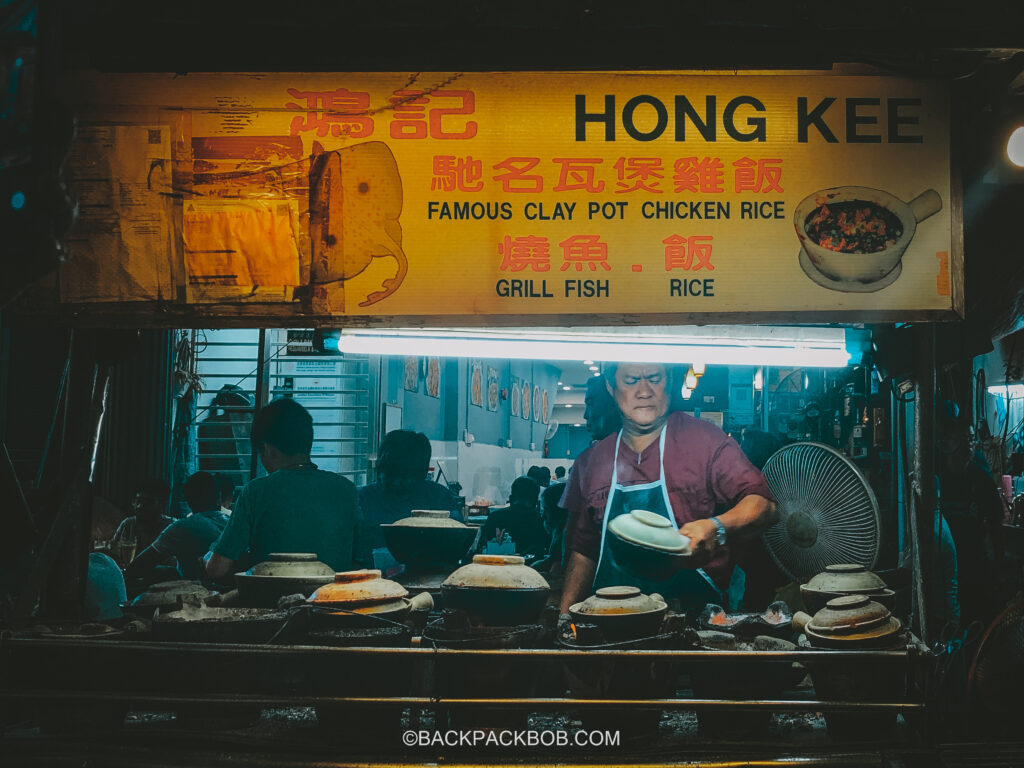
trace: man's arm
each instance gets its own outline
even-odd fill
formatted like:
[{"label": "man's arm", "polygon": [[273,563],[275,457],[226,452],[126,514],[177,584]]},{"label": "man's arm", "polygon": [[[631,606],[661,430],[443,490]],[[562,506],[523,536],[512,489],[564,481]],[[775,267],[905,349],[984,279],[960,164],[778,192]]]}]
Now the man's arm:
[{"label": "man's arm", "polygon": [[214,580],[220,579],[232,572],[235,560],[226,557],[211,551],[207,553],[204,559],[204,565],[205,571],[208,577]]},{"label": "man's arm", "polygon": [[163,561],[166,556],[151,545],[139,554],[126,568],[124,572],[125,581],[130,583],[135,580],[147,577],[153,569]]},{"label": "man's arm", "polygon": [[572,551],[569,557],[565,572],[562,596],[559,609],[562,614],[568,613],[570,606],[583,600],[589,593],[595,575],[597,564],[594,560],[576,551]]},{"label": "man's arm", "polygon": [[[727,541],[748,539],[758,535],[777,521],[778,515],[775,503],[759,495],[749,494],[733,507],[715,518],[722,523],[726,530]],[[717,538],[718,526],[709,518],[688,522],[679,531],[690,539],[690,547],[694,554],[710,553],[717,549]]]}]

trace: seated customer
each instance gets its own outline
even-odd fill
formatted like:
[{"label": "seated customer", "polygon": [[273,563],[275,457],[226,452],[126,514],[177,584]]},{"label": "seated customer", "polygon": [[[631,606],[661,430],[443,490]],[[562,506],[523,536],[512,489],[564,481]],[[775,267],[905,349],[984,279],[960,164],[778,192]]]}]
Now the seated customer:
[{"label": "seated customer", "polygon": [[[126,579],[132,584],[137,578],[147,582],[177,578],[199,580],[202,573],[202,559],[227,526],[229,516],[221,510],[221,494],[216,477],[206,472],[200,471],[189,477],[184,486],[184,496],[191,510],[191,514],[170,524],[151,545],[139,554],[126,570]],[[176,559],[178,574],[160,573],[163,568],[159,565],[171,555]]]},{"label": "seated customer", "polygon": [[136,554],[147,548],[173,519],[166,514],[170,491],[168,484],[161,479],[147,479],[141,484],[132,501],[132,510],[134,514],[124,519],[118,527],[110,541],[109,548],[122,567],[126,566]]},{"label": "seated customer", "polygon": [[426,478],[431,458],[431,444],[424,434],[406,430],[393,430],[384,437],[379,450],[377,468],[377,482],[359,489],[359,505],[364,519],[357,535],[357,550],[360,561],[367,567],[381,567],[385,570],[395,564],[387,550],[380,526],[410,516],[413,509],[452,510],[454,498],[448,488]]},{"label": "seated customer", "polygon": [[93,552],[88,555],[87,576],[83,598],[83,619],[88,622],[99,622],[120,619],[123,615],[121,606],[127,602],[125,579],[116,562],[108,556],[99,552]]},{"label": "seated customer", "polygon": [[486,547],[487,543],[496,539],[501,543],[506,536],[513,542],[515,553],[522,555],[542,555],[548,552],[549,538],[543,524],[538,505],[540,487],[531,477],[520,477],[513,482],[509,499],[509,507],[492,511],[489,515],[482,529],[480,539],[481,545]]},{"label": "seated customer", "polygon": [[319,469],[310,459],[313,442],[313,418],[303,406],[290,398],[279,398],[263,407],[253,419],[250,439],[269,475],[254,479],[245,486],[237,497],[227,525],[206,559],[206,574],[214,580],[233,572],[237,561],[245,555],[251,564],[262,562],[271,553],[315,553],[319,559],[337,572],[354,568],[354,533],[359,514],[355,484],[341,475]]}]

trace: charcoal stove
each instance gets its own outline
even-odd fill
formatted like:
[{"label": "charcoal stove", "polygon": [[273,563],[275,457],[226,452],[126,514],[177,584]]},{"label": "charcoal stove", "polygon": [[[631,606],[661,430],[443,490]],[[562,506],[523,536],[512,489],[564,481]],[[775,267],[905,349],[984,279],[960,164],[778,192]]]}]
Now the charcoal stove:
[{"label": "charcoal stove", "polygon": [[[531,660],[520,657],[467,659],[455,659],[449,656],[438,656],[423,679],[424,686],[440,698],[525,698],[535,696],[541,668]],[[421,646],[438,649],[483,650],[525,649],[550,647],[557,618],[557,610],[544,611],[541,623],[506,626],[485,626],[472,623],[470,613],[450,609],[442,612],[439,619],[428,624],[422,635]],[[488,728],[526,728],[529,714],[526,710],[497,708],[480,710],[458,709],[451,710],[442,707],[435,711],[436,721],[461,729]]]},{"label": "charcoal stove", "polygon": [[[638,631],[633,638],[623,639],[621,629],[613,633],[617,639],[609,641],[599,624],[575,623],[563,625],[556,638],[556,645],[561,648],[579,651],[614,651],[615,655],[604,655],[590,659],[574,658],[565,662],[565,677],[570,697],[585,699],[659,699],[672,697],[675,693],[677,661],[632,657],[629,652],[639,650],[682,650],[692,645],[691,635],[684,627],[685,615],[666,611],[660,624],[651,632]],[[659,708],[624,710],[582,709],[580,717],[585,729],[617,729],[627,739],[647,738],[656,733],[663,713]]]}]

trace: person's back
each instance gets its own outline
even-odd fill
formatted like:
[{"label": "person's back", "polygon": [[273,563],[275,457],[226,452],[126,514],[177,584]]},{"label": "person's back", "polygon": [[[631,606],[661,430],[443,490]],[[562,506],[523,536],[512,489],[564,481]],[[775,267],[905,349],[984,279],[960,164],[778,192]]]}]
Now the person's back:
[{"label": "person's back", "polygon": [[245,486],[237,498],[226,530],[214,550],[235,560],[247,550],[256,564],[273,552],[299,552],[316,553],[319,559],[337,571],[351,570],[354,565],[353,555],[354,533],[357,516],[356,486],[349,480],[338,474],[318,469],[312,463],[297,467],[280,469],[267,476],[255,479]]},{"label": "person's back", "polygon": [[199,579],[201,575],[201,559],[225,529],[230,516],[221,509],[221,492],[217,479],[208,473],[201,471],[192,475],[185,484],[184,495],[191,511],[189,515],[170,524],[151,545],[154,550],[164,556],[173,556],[177,561],[179,573],[184,579]]},{"label": "person's back", "polygon": [[549,538],[538,510],[539,486],[531,477],[522,477],[513,482],[508,507],[491,512],[481,532],[480,542],[484,545],[495,537],[500,530],[515,543],[515,549],[518,554],[546,554],[548,550]]},{"label": "person's back", "polygon": [[340,475],[318,469],[310,459],[313,440],[313,420],[308,411],[293,399],[279,398],[261,409],[253,420],[251,439],[269,475],[255,479],[245,486],[236,500],[226,528],[213,547],[205,568],[208,577],[219,579],[238,568],[236,561],[246,554],[250,566],[274,552],[315,553],[319,559],[337,571],[353,569],[355,529],[359,516],[355,484]]}]

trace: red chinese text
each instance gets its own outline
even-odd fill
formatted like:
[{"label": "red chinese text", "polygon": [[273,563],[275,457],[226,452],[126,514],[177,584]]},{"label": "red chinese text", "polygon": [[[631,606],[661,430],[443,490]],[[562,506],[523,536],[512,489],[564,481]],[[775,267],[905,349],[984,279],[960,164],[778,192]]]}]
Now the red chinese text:
[{"label": "red chinese text", "polygon": [[471,192],[478,192],[483,189],[482,172],[482,162],[470,156],[462,157],[440,155],[433,158],[433,177],[431,183],[431,190]]},{"label": "red chinese text", "polygon": [[506,271],[518,272],[529,268],[535,272],[546,272],[550,270],[550,261],[549,242],[547,238],[529,235],[517,237],[506,236],[498,246],[498,252],[502,255],[501,270]]},{"label": "red chinese text", "polygon": [[[461,130],[454,130],[450,121],[445,121],[445,117],[474,114],[475,98],[473,91],[446,90],[442,89],[426,93],[419,90],[402,89],[394,92],[389,99],[393,106],[390,136],[396,139],[420,139],[428,137],[441,140],[470,139],[477,135],[477,122],[468,120],[461,125]],[[457,100],[458,106],[452,105]]]},{"label": "red chinese text", "polygon": [[341,87],[333,91],[301,91],[290,87],[286,92],[294,98],[304,100],[304,104],[289,102],[285,105],[287,109],[306,110],[306,116],[294,116],[290,124],[290,134],[294,136],[304,132],[315,130],[318,137],[332,136],[337,137],[364,138],[373,134],[374,126],[372,118],[366,114],[370,101],[369,92],[353,92]]},{"label": "red chinese text", "polygon": [[665,246],[664,256],[665,262],[665,271],[676,269],[696,271],[704,268],[713,271],[714,267],[711,262],[713,236],[702,236],[698,235],[687,237],[679,235],[672,235],[662,241]]},{"label": "red chinese text", "polygon": [[612,268],[607,262],[608,255],[607,244],[600,241],[600,235],[574,235],[559,243],[563,253],[563,262],[561,266],[561,271],[567,271],[571,266],[575,266],[576,271],[582,271],[586,264],[591,271],[596,271],[599,266],[608,272]]},{"label": "red chinese text", "polygon": [[736,192],[785,192],[781,186],[782,159],[755,159],[744,157],[732,163],[735,169],[734,178]]}]

